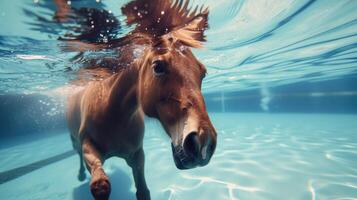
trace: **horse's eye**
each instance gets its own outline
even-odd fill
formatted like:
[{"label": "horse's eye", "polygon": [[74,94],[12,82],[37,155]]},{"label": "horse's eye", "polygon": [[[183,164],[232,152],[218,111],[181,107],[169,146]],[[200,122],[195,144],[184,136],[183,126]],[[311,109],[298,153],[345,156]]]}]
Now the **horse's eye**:
[{"label": "horse's eye", "polygon": [[156,76],[160,76],[166,74],[166,63],[164,61],[158,60],[156,61],[154,61],[153,64],[153,71]]}]

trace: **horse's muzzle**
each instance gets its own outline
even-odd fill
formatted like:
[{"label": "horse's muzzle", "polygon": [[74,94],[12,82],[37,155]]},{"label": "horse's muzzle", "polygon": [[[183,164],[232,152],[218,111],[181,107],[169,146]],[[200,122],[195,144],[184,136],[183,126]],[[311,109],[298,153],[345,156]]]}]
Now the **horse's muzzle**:
[{"label": "horse's muzzle", "polygon": [[200,141],[197,134],[195,132],[188,134],[188,135],[184,140],[183,144],[175,146],[171,143],[174,160],[177,168],[182,170],[194,168],[198,166],[204,166],[208,164],[211,158],[215,148],[215,144],[210,140],[207,140],[203,145]]}]

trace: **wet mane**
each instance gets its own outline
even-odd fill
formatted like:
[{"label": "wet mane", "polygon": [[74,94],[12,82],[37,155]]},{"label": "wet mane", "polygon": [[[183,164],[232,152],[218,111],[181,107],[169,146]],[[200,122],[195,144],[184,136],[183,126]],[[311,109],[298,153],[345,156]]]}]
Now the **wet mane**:
[{"label": "wet mane", "polygon": [[[185,45],[193,47],[201,47],[201,42],[205,42],[204,30],[209,27],[207,21],[208,15],[208,8],[200,7],[197,6],[193,9],[189,7],[189,0],[137,0],[129,3],[122,8],[123,14],[127,16],[127,24],[130,25],[137,24],[133,32],[134,33],[148,33],[154,40],[159,39],[163,39],[162,36],[166,38],[172,37],[176,40],[180,40]],[[196,19],[194,26],[189,23],[195,22]]]}]

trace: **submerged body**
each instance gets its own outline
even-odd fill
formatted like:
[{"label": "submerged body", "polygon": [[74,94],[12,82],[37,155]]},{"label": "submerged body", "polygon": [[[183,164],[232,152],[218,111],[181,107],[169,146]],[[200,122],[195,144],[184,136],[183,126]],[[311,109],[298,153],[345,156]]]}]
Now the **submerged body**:
[{"label": "submerged body", "polygon": [[[105,68],[114,69],[113,73],[108,73],[104,79],[89,82],[82,91],[75,94],[68,99],[67,119],[73,145],[80,157],[79,181],[85,179],[83,160],[92,177],[90,185],[93,196],[97,199],[108,199],[110,194],[110,182],[102,167],[106,159],[113,156],[124,158],[132,169],[137,191],[137,199],[150,199],[150,193],[146,184],[144,173],[144,153],[143,148],[144,124],[144,115],[158,119],[172,141],[172,150],[175,163],[178,169],[187,169],[207,165],[216,147],[216,132],[208,116],[201,91],[201,84],[206,72],[205,67],[195,58],[189,47],[200,47],[203,40],[203,32],[207,25],[208,10],[202,10],[197,14],[187,11],[188,0],[183,6],[182,1],[176,1],[173,5],[172,1],[155,0],[156,4],[152,1],[138,0],[130,3],[123,7],[123,13],[127,15],[129,24],[135,22],[139,24],[135,30],[123,38],[112,42],[104,48],[121,48],[121,54],[113,61],[105,62]],[[79,43],[79,50],[87,47],[103,49],[103,45],[85,44],[81,41],[69,41]],[[164,24],[158,25],[155,16],[160,15],[165,12],[172,17],[167,18]],[[142,11],[143,9],[152,14],[150,18],[144,19],[136,15],[137,10]],[[90,69],[103,68],[103,65],[86,67]],[[140,45],[142,54],[136,51]],[[150,31],[146,31],[148,26]]]},{"label": "submerged body", "polygon": [[[86,161],[87,167],[92,175],[91,190],[94,196],[98,199],[107,199],[110,191],[110,183],[101,166],[107,158],[114,156],[123,157],[133,169],[134,178],[136,179],[136,186],[138,189],[138,199],[149,199],[150,195],[144,179],[143,162],[144,156],[142,147],[142,143],[144,131],[144,115],[137,103],[136,90],[134,81],[137,74],[131,70],[126,70],[125,72],[111,76],[112,77],[100,82],[91,82],[84,90],[79,92],[68,99],[67,119],[74,148],[76,149],[80,156],[80,164],[79,179],[83,180],[85,176],[83,164],[83,156]],[[119,87],[113,87],[113,82]]]},{"label": "submerged body", "polygon": [[[136,151],[141,147],[144,129],[143,117],[144,115],[137,104],[135,92],[135,82],[130,83],[130,72],[127,71],[116,75],[104,81],[98,82],[92,82],[82,91],[70,97],[68,101],[68,106],[67,117],[71,135],[76,142],[80,142],[87,137],[94,141],[99,148],[103,158],[108,158],[113,155],[123,157]],[[113,98],[111,82],[116,82],[116,81],[124,83],[115,91],[120,95],[121,102],[116,102]],[[115,112],[112,110],[115,106]]]}]

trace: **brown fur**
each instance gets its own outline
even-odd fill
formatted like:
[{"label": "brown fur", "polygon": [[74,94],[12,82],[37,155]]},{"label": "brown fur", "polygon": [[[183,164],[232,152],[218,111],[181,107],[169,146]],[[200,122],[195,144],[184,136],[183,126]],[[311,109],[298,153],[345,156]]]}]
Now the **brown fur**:
[{"label": "brown fur", "polygon": [[[81,161],[79,179],[84,180],[83,159],[92,177],[90,186],[93,196],[97,199],[108,199],[110,192],[110,182],[102,167],[105,160],[110,157],[117,156],[125,159],[132,168],[136,186],[138,199],[150,199],[150,194],[145,181],[144,172],[144,154],[142,146],[144,130],[144,114],[159,120],[172,140],[175,162],[178,168],[183,169],[206,165],[214,151],[216,140],[216,132],[207,114],[203,97],[200,91],[202,80],[206,73],[206,69],[193,55],[189,47],[201,47],[204,40],[203,32],[207,25],[207,8],[198,13],[194,11],[189,13],[188,1],[177,1],[173,2],[165,0],[137,0],[126,5],[123,9],[123,13],[127,16],[128,24],[138,24],[133,32],[124,38],[114,41],[110,44],[111,48],[120,47],[123,54],[117,56],[117,65],[124,63],[130,63],[129,67],[115,67],[115,73],[100,72],[99,76],[105,80],[89,82],[83,90],[68,99],[67,119],[74,148],[78,151]],[[142,48],[143,52],[139,58],[133,57],[133,52],[138,45]],[[155,22],[156,18],[161,15],[161,10],[165,13],[159,24]],[[159,74],[156,69],[160,65],[165,70],[165,74]],[[142,18],[137,14],[137,10],[144,12]],[[182,151],[186,152],[184,156],[176,158]],[[99,68],[92,65],[92,69]],[[192,136],[195,139],[186,139]],[[80,43],[82,41],[71,41]]]}]

